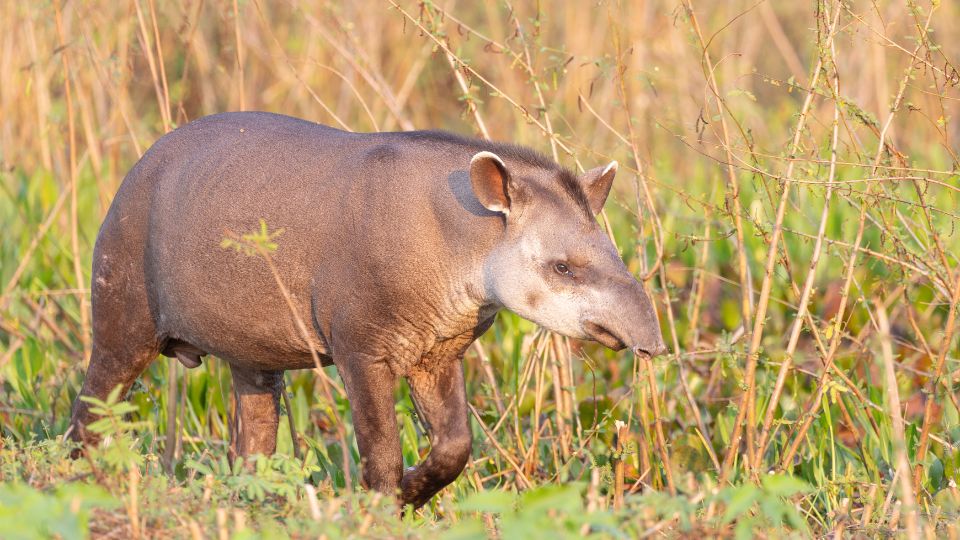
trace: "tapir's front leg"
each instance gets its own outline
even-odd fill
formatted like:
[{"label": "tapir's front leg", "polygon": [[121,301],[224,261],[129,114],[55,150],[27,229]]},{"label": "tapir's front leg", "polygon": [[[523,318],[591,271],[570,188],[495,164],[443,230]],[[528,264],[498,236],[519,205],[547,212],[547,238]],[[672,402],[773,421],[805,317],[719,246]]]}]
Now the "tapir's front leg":
[{"label": "tapir's front leg", "polygon": [[356,438],[361,460],[363,484],[368,488],[392,495],[396,493],[400,485],[403,466],[398,425],[396,419],[394,393],[396,379],[386,362],[361,355],[354,355],[337,362],[337,366],[346,389],[351,408]]},{"label": "tapir's front leg", "polygon": [[432,446],[428,457],[420,464],[407,470],[402,479],[402,502],[417,507],[424,505],[433,495],[455,480],[462,471],[470,457],[472,443],[465,392],[462,363],[459,356],[452,358],[447,358],[440,364],[428,365],[413,370],[407,377],[417,408],[430,434]]}]

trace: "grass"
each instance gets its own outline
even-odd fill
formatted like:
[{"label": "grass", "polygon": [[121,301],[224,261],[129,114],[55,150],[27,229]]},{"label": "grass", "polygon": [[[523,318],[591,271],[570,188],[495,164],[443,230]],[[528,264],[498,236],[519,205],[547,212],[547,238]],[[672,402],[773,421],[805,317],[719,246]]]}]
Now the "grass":
[{"label": "grass", "polygon": [[[350,2],[233,0],[0,3],[0,429],[0,537],[370,537],[679,536],[960,536],[960,428],[957,313],[959,293],[957,110],[960,7],[950,2],[807,1],[790,3],[692,0],[609,3]],[[289,372],[277,455],[246,468],[226,462],[231,385],[226,367],[213,360],[188,373],[168,358],[155,362],[129,394],[98,404],[107,443],[84,459],[70,461],[63,435],[89,352],[89,265],[97,229],[125,172],[162,133],[205,114],[234,109],[273,110],[352,130],[439,128],[528,144],[579,170],[618,159],[622,170],[602,220],[627,261],[655,299],[671,354],[651,361],[550,335],[506,312],[465,358],[476,445],[465,473],[420,512],[400,518],[394,500],[361,489],[349,410],[334,370]],[[411,465],[429,449],[404,385],[397,392],[404,458]]]}]

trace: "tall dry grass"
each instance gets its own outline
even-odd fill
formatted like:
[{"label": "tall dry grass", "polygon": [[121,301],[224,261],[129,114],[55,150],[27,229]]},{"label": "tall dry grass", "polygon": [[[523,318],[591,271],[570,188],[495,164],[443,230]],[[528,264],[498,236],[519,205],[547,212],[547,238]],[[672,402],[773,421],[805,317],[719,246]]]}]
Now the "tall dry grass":
[{"label": "tall dry grass", "polygon": [[[236,0],[133,1],[129,2],[1,3],[0,13],[0,215],[4,240],[0,249],[0,411],[5,447],[17,451],[62,434],[89,349],[88,267],[96,231],[125,172],[159,135],[202,115],[228,110],[270,110],[356,131],[438,128],[527,144],[578,170],[617,158],[623,172],[602,220],[630,265],[655,298],[671,353],[652,362],[557,338],[506,315],[466,359],[478,447],[464,476],[433,505],[433,515],[468,516],[449,510],[466,494],[583,481],[585,509],[614,512],[622,530],[651,534],[692,527],[716,534],[766,530],[759,495],[773,493],[764,478],[774,471],[802,478],[810,488],[787,496],[813,532],[955,536],[960,472],[956,315],[960,290],[957,223],[960,74],[957,69],[960,8],[954,2],[774,1],[497,2],[347,2]],[[222,368],[214,362],[188,374],[159,361],[132,394],[139,416],[164,427],[138,434],[143,453],[160,453],[183,481],[186,462],[223,452],[229,406]],[[322,468],[314,482],[341,495],[356,479],[356,463],[337,457],[350,427],[341,393],[314,390],[332,374],[291,373],[289,417],[300,437],[281,439],[281,452],[303,451]],[[425,446],[413,416],[402,405],[405,459],[414,462]],[[53,482],[49,471],[33,478],[27,458],[11,457],[4,481]],[[754,500],[728,521],[731,498],[715,498],[716,488]],[[127,493],[129,481],[105,479],[112,492]],[[189,527],[220,528],[220,515],[212,516]],[[162,517],[133,517],[163,532]],[[646,494],[667,493],[662,513]]]}]

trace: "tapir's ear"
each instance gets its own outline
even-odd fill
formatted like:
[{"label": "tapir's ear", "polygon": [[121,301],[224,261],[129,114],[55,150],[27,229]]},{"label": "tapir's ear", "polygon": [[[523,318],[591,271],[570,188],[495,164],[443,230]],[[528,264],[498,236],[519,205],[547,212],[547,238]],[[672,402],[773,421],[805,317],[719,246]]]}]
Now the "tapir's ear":
[{"label": "tapir's ear", "polygon": [[486,151],[480,151],[471,158],[470,177],[473,190],[480,203],[489,210],[506,214],[510,213],[509,174],[504,163],[496,154]]},{"label": "tapir's ear", "polygon": [[603,207],[611,189],[613,180],[616,174],[618,167],[618,161],[613,161],[605,166],[597,167],[585,172],[582,177],[582,184],[590,206],[591,210],[594,214],[599,214]]}]

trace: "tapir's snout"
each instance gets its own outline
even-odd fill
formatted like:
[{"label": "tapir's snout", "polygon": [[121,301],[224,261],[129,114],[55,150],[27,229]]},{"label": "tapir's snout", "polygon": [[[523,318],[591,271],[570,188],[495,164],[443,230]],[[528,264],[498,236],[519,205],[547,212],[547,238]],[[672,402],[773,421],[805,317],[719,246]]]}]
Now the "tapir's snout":
[{"label": "tapir's snout", "polygon": [[667,352],[666,346],[658,330],[658,339],[651,345],[638,345],[631,350],[636,354],[643,354],[652,357],[661,355]]},{"label": "tapir's snout", "polygon": [[633,279],[631,284],[618,288],[615,301],[602,313],[589,318],[583,322],[584,331],[592,339],[614,350],[630,349],[635,353],[654,357],[667,352],[656,314],[652,302],[638,282]]},{"label": "tapir's snout", "polygon": [[659,356],[667,352],[667,348],[664,342],[658,318],[652,302],[639,282],[635,282],[633,300],[632,305],[631,328],[632,332],[628,332],[630,348],[637,354],[645,354],[651,357]]}]

